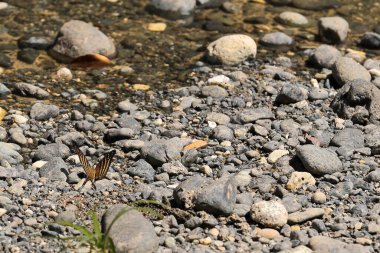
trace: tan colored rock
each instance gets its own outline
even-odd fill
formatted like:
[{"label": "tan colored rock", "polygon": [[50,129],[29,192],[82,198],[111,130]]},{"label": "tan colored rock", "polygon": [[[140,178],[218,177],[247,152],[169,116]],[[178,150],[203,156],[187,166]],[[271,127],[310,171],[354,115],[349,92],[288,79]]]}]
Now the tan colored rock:
[{"label": "tan colored rock", "polygon": [[236,65],[249,58],[255,58],[256,56],[257,47],[255,41],[250,37],[246,35],[239,34],[230,35],[224,36],[208,45],[206,54],[209,61],[213,63],[227,65]]},{"label": "tan colored rock", "polygon": [[286,187],[289,190],[294,191],[300,188],[304,185],[315,185],[316,181],[312,175],[310,173],[306,172],[293,172],[291,175],[290,179],[289,179],[287,184]]}]

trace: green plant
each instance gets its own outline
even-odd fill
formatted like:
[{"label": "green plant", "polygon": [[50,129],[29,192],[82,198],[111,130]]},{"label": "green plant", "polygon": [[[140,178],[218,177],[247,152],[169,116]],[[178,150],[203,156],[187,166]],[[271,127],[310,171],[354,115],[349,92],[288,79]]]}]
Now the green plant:
[{"label": "green plant", "polygon": [[106,233],[102,233],[100,220],[98,218],[95,209],[89,211],[88,214],[92,221],[92,230],[89,229],[82,225],[78,225],[71,222],[65,221],[56,221],[57,224],[70,227],[79,231],[82,234],[78,236],[64,237],[60,237],[60,239],[65,240],[74,240],[78,241],[83,245],[88,245],[90,248],[90,252],[112,253],[116,252],[115,250],[115,246],[112,240],[109,236],[110,230],[116,221],[127,212],[133,210],[137,210],[145,214],[161,219],[163,218],[163,215],[159,212],[150,207],[142,206],[145,205],[152,205],[157,206],[161,209],[168,210],[166,206],[153,200],[139,200],[130,203],[130,206],[125,207],[119,212],[118,212],[105,232]]}]

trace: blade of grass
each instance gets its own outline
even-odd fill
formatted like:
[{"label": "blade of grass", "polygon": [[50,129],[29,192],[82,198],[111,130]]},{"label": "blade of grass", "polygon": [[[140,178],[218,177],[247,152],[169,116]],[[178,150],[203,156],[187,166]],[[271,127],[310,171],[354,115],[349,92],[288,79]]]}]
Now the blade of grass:
[{"label": "blade of grass", "polygon": [[70,222],[66,221],[58,221],[57,224],[65,226],[68,226],[75,229],[79,231],[86,237],[90,240],[93,241],[95,239],[92,233],[87,229],[83,226],[74,224]]},{"label": "blade of grass", "polygon": [[101,233],[101,228],[99,220],[95,211],[93,210],[89,212],[89,215],[92,219],[92,223],[93,223],[95,238],[96,236],[97,240],[101,240],[103,236],[102,231]]}]

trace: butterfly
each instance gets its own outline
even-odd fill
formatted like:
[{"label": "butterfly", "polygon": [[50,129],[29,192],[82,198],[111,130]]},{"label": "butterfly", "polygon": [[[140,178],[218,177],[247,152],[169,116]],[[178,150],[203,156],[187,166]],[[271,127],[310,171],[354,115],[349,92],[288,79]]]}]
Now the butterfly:
[{"label": "butterfly", "polygon": [[89,162],[86,157],[79,148],[76,148],[76,153],[79,157],[81,163],[83,167],[86,174],[86,179],[84,183],[81,188],[88,182],[86,181],[91,181],[95,189],[96,189],[95,183],[94,185],[95,180],[101,179],[105,177],[109,169],[112,159],[116,153],[115,149],[105,154],[103,158],[95,167],[91,166]]}]

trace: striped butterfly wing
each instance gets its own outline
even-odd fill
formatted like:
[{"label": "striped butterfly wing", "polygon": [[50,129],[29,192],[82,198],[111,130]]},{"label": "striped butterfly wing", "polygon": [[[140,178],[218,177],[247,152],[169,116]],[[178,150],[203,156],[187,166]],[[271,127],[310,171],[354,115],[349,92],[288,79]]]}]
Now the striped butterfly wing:
[{"label": "striped butterfly wing", "polygon": [[92,182],[95,178],[96,172],[95,168],[92,167],[86,157],[78,147],[76,150],[76,154],[77,154],[83,167],[88,179],[90,179]]},{"label": "striped butterfly wing", "polygon": [[95,170],[95,178],[97,179],[104,178],[106,175],[109,169],[112,159],[116,153],[115,149],[114,151],[113,149],[112,151],[104,155],[103,159],[96,165]]}]

